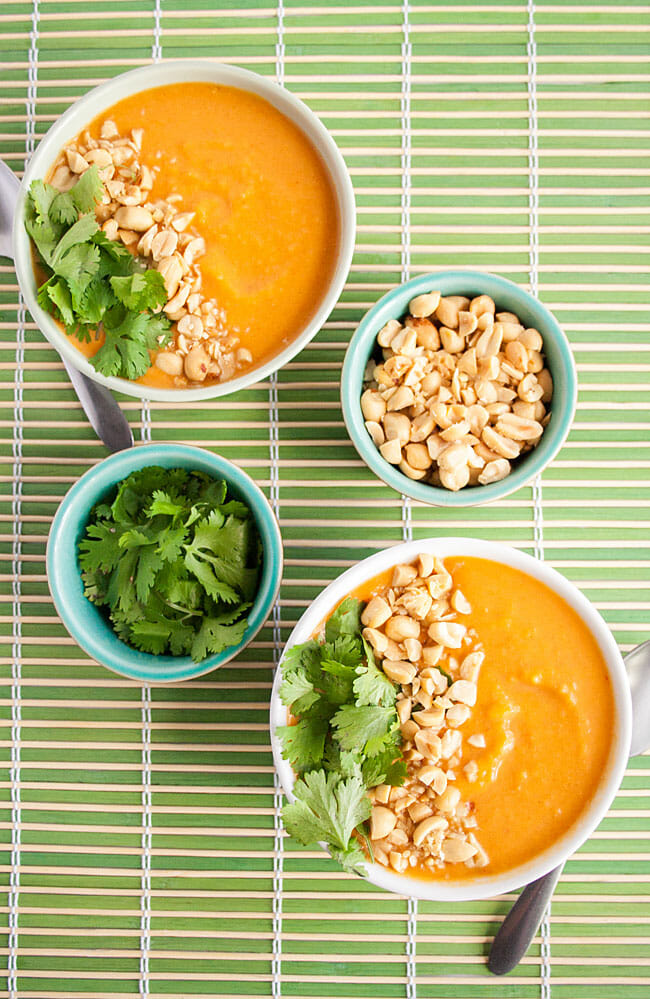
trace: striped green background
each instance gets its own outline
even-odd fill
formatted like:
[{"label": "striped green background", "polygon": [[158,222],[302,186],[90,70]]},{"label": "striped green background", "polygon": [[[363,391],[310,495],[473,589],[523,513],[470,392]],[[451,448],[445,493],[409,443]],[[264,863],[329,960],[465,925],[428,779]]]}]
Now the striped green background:
[{"label": "striped green background", "polygon": [[79,0],[4,1],[0,9],[0,152],[19,175],[31,147],[73,100],[109,76],[150,61],[158,41],[164,58],[209,57],[279,78],[319,114],[343,150],[356,187],[360,222],[353,267],[340,303],[315,341],[269,383],[197,408],[122,402],[138,436],[212,447],[247,470],[267,492],[274,486],[286,550],[286,571],[277,615],[232,667],[182,687],[142,689],[91,663],[71,642],[51,606],[44,571],[45,540],[55,507],[71,483],[105,452],[90,432],[55,354],[22,311],[11,266],[0,267],[0,626],[1,795],[0,842],[3,997],[165,996],[516,999],[641,999],[650,989],[650,773],[647,757],[634,759],[613,808],[595,835],[567,866],[545,931],[512,977],[497,981],[485,971],[486,946],[511,898],[455,906],[420,903],[417,909],[344,874],[323,856],[280,838],[266,716],[274,659],[288,631],[314,594],[351,562],[408,535],[469,534],[535,550],[536,497],[526,488],[495,506],[458,512],[407,505],[363,468],[347,440],[338,402],[338,379],[345,343],[366,308],[403,277],[454,265],[490,269],[537,290],[572,339],[581,394],[570,440],[542,480],[537,505],[538,550],[597,604],[624,650],[650,637],[649,258],[650,208],[650,6],[641,3],[455,2],[288,2],[185,0]]}]

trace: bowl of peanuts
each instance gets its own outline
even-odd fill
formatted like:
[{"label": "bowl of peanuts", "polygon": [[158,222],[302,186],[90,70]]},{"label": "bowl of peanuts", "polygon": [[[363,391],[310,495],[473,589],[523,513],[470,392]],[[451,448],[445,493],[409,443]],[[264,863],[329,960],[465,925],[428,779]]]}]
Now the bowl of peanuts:
[{"label": "bowl of peanuts", "polygon": [[525,289],[497,275],[467,270],[426,274],[388,292],[363,318],[349,344],[343,365],[341,388],[343,414],[348,432],[361,458],[378,477],[398,491],[424,503],[442,506],[470,506],[498,500],[532,481],[556,455],[570,431],[577,399],[577,373],[568,341],[553,315]]}]

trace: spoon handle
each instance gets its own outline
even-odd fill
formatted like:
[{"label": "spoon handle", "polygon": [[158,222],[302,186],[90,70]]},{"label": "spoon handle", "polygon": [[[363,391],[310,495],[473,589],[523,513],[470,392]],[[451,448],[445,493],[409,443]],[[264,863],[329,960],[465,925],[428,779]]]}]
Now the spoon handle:
[{"label": "spoon handle", "polygon": [[504,975],[515,968],[527,951],[538,929],[546,909],[550,901],[563,869],[563,864],[526,886],[506,917],[494,939],[488,961],[488,968],[494,975]]},{"label": "spoon handle", "polygon": [[68,376],[91,426],[99,438],[108,449],[112,453],[132,447],[134,442],[132,429],[115,399],[107,388],[94,382],[76,368],[64,358],[61,358]]},{"label": "spoon handle", "polygon": [[[62,358],[65,367],[74,389],[94,431],[112,453],[133,446],[133,435],[129,424],[114,397],[105,387],[95,382],[76,368],[69,362]],[[12,236],[12,227],[18,198],[19,184],[18,177],[0,160],[0,255],[13,259]]]}]

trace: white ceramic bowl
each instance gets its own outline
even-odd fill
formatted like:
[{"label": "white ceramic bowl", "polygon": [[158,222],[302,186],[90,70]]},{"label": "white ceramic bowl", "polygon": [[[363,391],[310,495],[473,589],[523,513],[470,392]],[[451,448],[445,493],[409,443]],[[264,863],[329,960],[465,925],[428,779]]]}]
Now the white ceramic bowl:
[{"label": "white ceramic bowl", "polygon": [[[613,688],[615,715],[615,729],[609,759],[596,793],[587,808],[566,834],[530,861],[500,874],[479,876],[454,882],[427,880],[394,873],[377,864],[367,864],[367,879],[376,886],[398,894],[434,901],[465,901],[491,897],[513,890],[542,876],[565,861],[585,842],[607,812],[624,775],[630,747],[632,712],[630,691],[624,664],[616,643],[600,615],[576,587],[550,567],[526,554],[503,545],[466,538],[445,538],[409,542],[375,554],[355,565],[329,584],[304,613],[288,640],[285,650],[310,638],[339,602],[357,586],[400,562],[411,562],[423,551],[442,557],[468,555],[491,560],[516,568],[541,581],[558,594],[579,614],[594,636],[606,662]],[[275,729],[287,722],[287,709],[280,700],[278,691],[281,680],[281,665],[276,674],[271,701],[270,726],[274,763],[286,795],[291,802],[295,776],[288,762],[282,758],[281,745]]]},{"label": "white ceramic bowl", "polygon": [[[196,401],[227,395],[261,380],[287,363],[315,336],[336,304],[348,274],[355,242],[355,206],[353,188],[344,160],[329,132],[314,113],[296,97],[270,80],[249,71],[204,60],[168,61],[137,69],[118,76],[94,89],[81,98],[62,115],[42,139],[26,170],[19,193],[13,231],[14,260],[20,286],[29,310],[40,329],[61,355],[89,377],[113,390],[132,396],[167,402]],[[199,388],[174,390],[154,388],[114,377],[105,377],[97,373],[87,359],[72,345],[51,316],[39,306],[36,297],[37,287],[32,265],[30,241],[24,226],[25,200],[32,181],[46,176],[62,147],[98,115],[132,94],[162,85],[198,81],[215,83],[255,93],[266,100],[299,127],[318,152],[330,177],[336,195],[340,236],[336,266],[318,309],[305,327],[285,349],[266,362],[229,381]]]}]

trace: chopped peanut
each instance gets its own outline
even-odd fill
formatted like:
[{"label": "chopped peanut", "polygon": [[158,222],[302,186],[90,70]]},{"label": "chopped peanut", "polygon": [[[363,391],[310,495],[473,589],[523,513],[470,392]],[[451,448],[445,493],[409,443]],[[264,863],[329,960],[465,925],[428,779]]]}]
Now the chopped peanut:
[{"label": "chopped peanut", "polygon": [[[467,863],[471,866],[485,866],[490,860],[471,830],[477,827],[476,818],[454,782],[458,778],[473,784],[479,777],[479,765],[473,757],[463,759],[463,727],[470,718],[478,695],[477,681],[484,656],[467,624],[453,618],[471,615],[471,607],[441,560],[425,552],[413,564],[398,564],[393,570],[390,585],[376,589],[362,613],[363,635],[382,659],[385,676],[401,686],[396,705],[402,740],[402,755],[407,764],[407,778],[403,787],[378,786],[369,794],[373,803],[370,833],[376,860],[400,873],[415,864],[433,870],[446,864]],[[474,750],[485,748],[485,737],[473,734],[466,741]],[[455,658],[455,649],[463,651]]]}]

